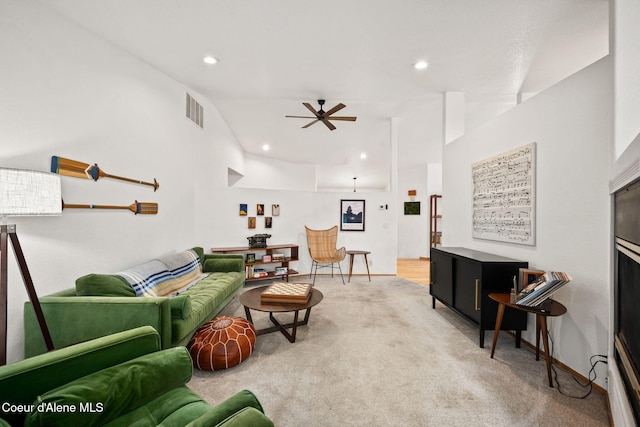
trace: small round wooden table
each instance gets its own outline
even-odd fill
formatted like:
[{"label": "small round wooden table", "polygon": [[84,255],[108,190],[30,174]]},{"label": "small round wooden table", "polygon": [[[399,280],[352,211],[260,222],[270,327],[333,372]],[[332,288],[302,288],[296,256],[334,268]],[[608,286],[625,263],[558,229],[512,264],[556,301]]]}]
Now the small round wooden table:
[{"label": "small round wooden table", "polygon": [[368,262],[367,255],[371,253],[369,251],[355,250],[349,250],[345,252],[350,256],[348,282],[350,282],[350,279],[352,275],[353,264],[355,255],[364,255],[364,259],[367,270],[369,281],[371,281],[369,268],[368,266]]},{"label": "small round wooden table", "polygon": [[496,317],[495,328],[490,358],[493,358],[504,312],[506,306],[518,310],[535,314],[536,316],[536,360],[539,360],[539,346],[540,334],[542,334],[549,385],[553,388],[553,383],[551,371],[551,356],[549,348],[547,321],[547,317],[559,316],[565,314],[567,310],[565,306],[558,302],[550,299],[545,300],[541,305],[534,307],[519,305],[510,302],[510,294],[504,293],[492,293],[488,296],[499,304]]},{"label": "small round wooden table", "polygon": [[[323,300],[323,295],[318,289],[312,288],[312,292],[308,301],[304,303],[290,303],[270,302],[262,303],[261,298],[262,292],[269,286],[263,286],[248,290],[239,296],[239,301],[244,307],[247,320],[253,323],[250,311],[250,309],[269,313],[269,317],[274,326],[266,329],[256,330],[256,336],[279,331],[292,343],[295,343],[297,327],[303,325],[307,325],[310,316],[311,308],[319,303]],[[282,313],[285,312],[294,312],[294,318],[293,322],[286,324],[282,324],[274,317],[273,313]],[[299,311],[306,309],[304,320],[300,322],[298,321]],[[287,329],[292,328],[291,334]]]}]

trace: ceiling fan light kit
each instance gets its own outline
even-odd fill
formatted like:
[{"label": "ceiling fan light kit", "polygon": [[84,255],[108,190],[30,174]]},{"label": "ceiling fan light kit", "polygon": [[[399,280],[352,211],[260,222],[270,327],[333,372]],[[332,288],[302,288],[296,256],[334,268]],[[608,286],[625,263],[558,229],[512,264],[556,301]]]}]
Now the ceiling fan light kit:
[{"label": "ceiling fan light kit", "polygon": [[323,109],[323,105],[325,104],[325,100],[321,99],[317,101],[321,108],[317,111],[308,103],[304,102],[303,105],[315,116],[297,116],[287,115],[286,118],[300,118],[313,119],[312,121],[301,127],[303,128],[307,128],[318,122],[322,122],[331,130],[335,130],[336,128],[331,122],[331,120],[348,121],[356,121],[357,117],[351,116],[333,116],[333,114],[341,110],[347,106],[342,103],[340,103],[325,112]]}]

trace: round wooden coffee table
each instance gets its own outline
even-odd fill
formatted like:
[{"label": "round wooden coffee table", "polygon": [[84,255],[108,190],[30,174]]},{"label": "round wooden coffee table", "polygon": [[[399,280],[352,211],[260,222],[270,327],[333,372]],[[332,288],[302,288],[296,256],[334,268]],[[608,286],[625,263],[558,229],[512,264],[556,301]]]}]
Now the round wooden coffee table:
[{"label": "round wooden coffee table", "polygon": [[[272,302],[266,303],[262,303],[261,298],[261,293],[269,286],[264,286],[248,290],[239,296],[239,302],[244,306],[247,320],[253,323],[250,311],[250,309],[269,313],[269,317],[274,326],[266,329],[256,330],[256,335],[260,335],[280,331],[291,343],[295,343],[297,327],[303,325],[307,325],[310,317],[311,308],[319,303],[323,300],[323,295],[319,290],[312,288],[311,296],[307,302],[303,303],[276,303]],[[292,323],[282,324],[272,315],[275,313],[283,313],[286,312],[294,312],[294,318]],[[299,321],[299,310],[307,310],[303,320]],[[291,328],[291,332],[287,331]]]}]

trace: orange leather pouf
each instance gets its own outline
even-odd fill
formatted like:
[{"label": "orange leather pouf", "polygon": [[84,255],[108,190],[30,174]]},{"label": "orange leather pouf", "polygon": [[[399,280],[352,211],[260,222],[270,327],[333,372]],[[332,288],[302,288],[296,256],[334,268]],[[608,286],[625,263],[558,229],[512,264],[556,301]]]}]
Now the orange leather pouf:
[{"label": "orange leather pouf", "polygon": [[250,356],[253,351],[256,337],[256,332],[254,327],[248,320],[238,317],[221,316],[217,317],[206,323],[198,330],[190,342],[188,347],[195,367],[202,370],[220,370],[235,366]]}]

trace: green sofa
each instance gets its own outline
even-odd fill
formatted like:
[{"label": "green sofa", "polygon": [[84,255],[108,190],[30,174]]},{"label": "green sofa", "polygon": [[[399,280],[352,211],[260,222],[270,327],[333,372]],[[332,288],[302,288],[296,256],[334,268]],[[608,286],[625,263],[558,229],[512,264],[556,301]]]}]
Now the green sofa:
[{"label": "green sofa", "polygon": [[272,421],[266,417],[259,401],[251,392],[244,390],[215,406],[208,404],[186,386],[192,375],[193,363],[185,346],[162,350],[158,333],[151,327],[145,326],[88,341],[0,367],[0,426],[92,426],[97,425],[120,426],[266,426],[273,426]]},{"label": "green sofa", "polygon": [[[190,250],[156,259],[115,274],[90,274],[76,279],[76,287],[39,298],[55,349],[80,342],[145,325],[152,326],[160,335],[162,348],[185,346],[200,326],[217,315],[243,287],[245,279],[243,255],[205,254],[202,248],[198,247]],[[46,349],[31,302],[26,302],[24,308],[25,358],[44,353]],[[191,280],[196,275],[207,276],[176,296],[136,296],[143,292],[151,292],[146,288],[151,282],[159,289],[163,286],[175,287],[186,280]],[[188,273],[171,267],[174,260],[186,254],[192,256],[191,269]],[[139,287],[133,288],[129,276],[139,278]],[[150,268],[155,269],[152,274],[148,272]]]}]

